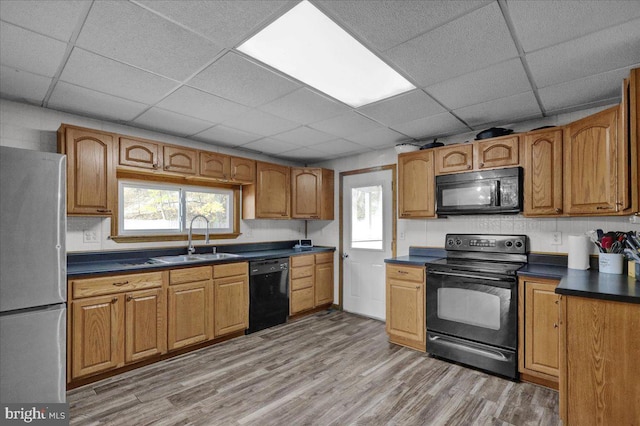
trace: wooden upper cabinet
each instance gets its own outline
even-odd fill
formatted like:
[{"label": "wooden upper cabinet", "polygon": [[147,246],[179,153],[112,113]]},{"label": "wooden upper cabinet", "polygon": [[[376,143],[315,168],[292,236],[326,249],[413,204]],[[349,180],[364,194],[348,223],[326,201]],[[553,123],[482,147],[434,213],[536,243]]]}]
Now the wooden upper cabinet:
[{"label": "wooden upper cabinet", "polygon": [[74,215],[99,215],[108,216],[113,214],[117,208],[117,186],[115,174],[115,142],[113,134],[86,129],[63,125],[58,132],[58,143],[59,151],[67,155],[67,214]]},{"label": "wooden upper cabinet", "polygon": [[563,213],[563,180],[562,153],[563,149],[562,138],[562,129],[552,129],[528,133],[524,136],[523,151],[524,181],[524,216],[555,216]]},{"label": "wooden upper cabinet", "polygon": [[291,168],[291,175],[292,209],[292,218],[333,220],[334,216],[334,205],[333,201],[334,195],[334,172],[330,170],[318,168]]},{"label": "wooden upper cabinet", "polygon": [[161,145],[155,142],[124,137],[119,137],[119,165],[126,166],[131,166],[141,168],[154,170],[160,168],[160,159]]},{"label": "wooden upper cabinet", "polygon": [[473,169],[473,144],[457,144],[455,145],[440,147],[435,149],[435,174],[438,175],[450,173],[469,171]]},{"label": "wooden upper cabinet", "polygon": [[163,148],[163,163],[164,161],[163,169],[166,171],[192,175],[197,173],[198,159],[198,151],[193,149],[182,147],[165,145]]},{"label": "wooden upper cabinet", "polygon": [[421,151],[400,154],[398,158],[399,204],[398,209],[400,218],[418,218],[435,217],[435,181],[434,150],[423,150]]},{"label": "wooden upper cabinet", "polygon": [[623,187],[625,176],[619,176],[618,163],[618,116],[619,108],[616,106],[572,123],[565,127],[564,138],[564,209],[567,214],[602,214],[609,215],[614,214],[622,209],[623,202],[619,198],[619,185]]},{"label": "wooden upper cabinet", "polygon": [[214,178],[226,181],[230,179],[231,173],[231,160],[229,156],[222,154],[210,152],[201,152],[199,153],[200,159],[200,168],[199,172],[201,176]]},{"label": "wooden upper cabinet", "polygon": [[239,157],[235,157],[231,156],[230,159],[230,166],[231,180],[235,182],[247,184],[255,183],[256,177],[256,162],[253,160]]},{"label": "wooden upper cabinet", "polygon": [[508,136],[478,141],[473,142],[474,159],[473,162],[477,170],[500,167],[517,166],[519,163],[519,136]]},{"label": "wooden upper cabinet", "polygon": [[290,218],[290,196],[291,174],[290,167],[258,161],[256,164],[256,183],[243,188],[242,194],[243,198],[243,219],[286,219]]}]

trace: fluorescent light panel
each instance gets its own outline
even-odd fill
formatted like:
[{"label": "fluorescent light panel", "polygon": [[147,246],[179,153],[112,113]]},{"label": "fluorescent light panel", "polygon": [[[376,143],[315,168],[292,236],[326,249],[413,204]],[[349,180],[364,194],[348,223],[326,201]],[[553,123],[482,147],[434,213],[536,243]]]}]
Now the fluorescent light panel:
[{"label": "fluorescent light panel", "polygon": [[263,62],[353,107],[357,107],[414,89],[413,85],[351,36],[314,6],[305,0],[300,3],[264,29],[241,45],[238,50]]}]

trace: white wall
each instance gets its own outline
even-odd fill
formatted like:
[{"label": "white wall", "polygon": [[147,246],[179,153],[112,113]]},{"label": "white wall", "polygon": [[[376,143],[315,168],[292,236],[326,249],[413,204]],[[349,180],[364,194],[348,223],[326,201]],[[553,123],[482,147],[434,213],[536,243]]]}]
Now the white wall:
[{"label": "white wall", "polygon": [[[267,157],[197,142],[165,134],[112,123],[16,102],[0,99],[0,145],[50,152],[57,152],[57,130],[62,123],[75,125],[186,146],[231,154],[273,162],[279,162]],[[90,217],[69,217],[67,221],[67,252],[76,252],[114,250],[133,250],[142,248],[186,246],[186,242],[146,243],[116,243],[108,238],[110,231],[110,219]],[[241,237],[231,240],[214,240],[213,244],[242,243],[299,239],[304,237],[304,221],[249,220],[241,222]],[[86,231],[96,239],[85,243],[84,236]]]}]

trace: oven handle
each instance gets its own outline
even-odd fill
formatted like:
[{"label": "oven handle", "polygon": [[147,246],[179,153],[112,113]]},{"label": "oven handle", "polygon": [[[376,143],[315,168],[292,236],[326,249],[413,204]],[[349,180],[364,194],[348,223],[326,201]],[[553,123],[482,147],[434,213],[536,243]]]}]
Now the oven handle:
[{"label": "oven handle", "polygon": [[503,354],[497,351],[493,351],[485,349],[474,348],[455,342],[449,340],[443,339],[439,336],[428,336],[429,340],[433,342],[440,340],[440,345],[450,346],[468,352],[480,355],[497,360],[502,361],[507,361],[507,357]]},{"label": "oven handle", "polygon": [[468,274],[449,272],[444,272],[429,270],[427,270],[427,273],[430,274],[448,276],[453,276],[467,278],[485,280],[491,281],[506,282],[516,282],[515,278],[510,277],[508,278],[501,278],[486,276],[481,276]]}]

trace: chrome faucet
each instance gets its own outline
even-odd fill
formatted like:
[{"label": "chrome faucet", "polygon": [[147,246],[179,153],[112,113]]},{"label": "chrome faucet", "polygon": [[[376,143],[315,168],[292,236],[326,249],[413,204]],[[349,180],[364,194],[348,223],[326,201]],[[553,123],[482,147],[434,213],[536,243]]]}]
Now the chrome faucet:
[{"label": "chrome faucet", "polygon": [[197,215],[192,218],[189,229],[188,238],[188,254],[190,255],[194,253],[195,251],[192,240],[192,235],[193,223],[195,219],[200,218],[204,219],[206,223],[206,225],[205,244],[209,244],[210,240],[209,239],[209,222],[207,218],[205,216],[201,215]]}]

